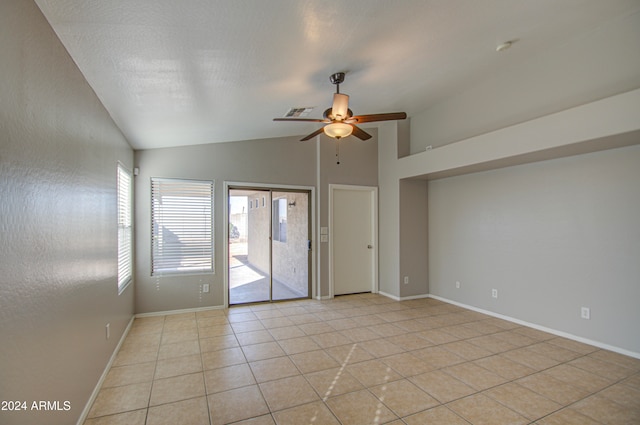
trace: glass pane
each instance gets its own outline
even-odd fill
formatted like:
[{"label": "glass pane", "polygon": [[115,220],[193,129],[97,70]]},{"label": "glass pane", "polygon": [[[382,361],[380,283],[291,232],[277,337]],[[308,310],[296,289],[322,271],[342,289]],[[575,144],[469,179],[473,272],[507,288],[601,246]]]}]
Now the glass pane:
[{"label": "glass pane", "polygon": [[283,192],[273,191],[272,196],[272,232],[273,236],[272,251],[272,276],[273,280],[272,299],[277,300],[304,298],[309,297],[309,252],[308,248],[309,234],[309,192]]},{"label": "glass pane", "polygon": [[270,196],[270,191],[230,189],[229,194],[229,304],[236,304],[266,301],[270,301],[270,248],[269,233],[271,221]]}]

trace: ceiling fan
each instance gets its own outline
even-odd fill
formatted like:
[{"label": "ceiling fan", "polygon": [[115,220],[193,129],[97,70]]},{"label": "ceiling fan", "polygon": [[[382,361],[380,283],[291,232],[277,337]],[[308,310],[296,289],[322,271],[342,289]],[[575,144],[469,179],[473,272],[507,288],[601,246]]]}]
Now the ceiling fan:
[{"label": "ceiling fan", "polygon": [[345,72],[338,72],[330,76],[330,80],[332,84],[336,85],[336,92],[333,96],[333,102],[332,107],[325,110],[323,114],[324,119],[300,118],[274,118],[275,121],[319,122],[327,125],[301,139],[302,142],[311,139],[324,132],[328,136],[339,140],[352,134],[362,140],[370,139],[372,136],[357,126],[356,124],[381,121],[396,120],[406,119],[407,114],[403,112],[385,113],[354,116],[352,111],[348,106],[349,96],[340,92],[339,85],[344,82]]}]

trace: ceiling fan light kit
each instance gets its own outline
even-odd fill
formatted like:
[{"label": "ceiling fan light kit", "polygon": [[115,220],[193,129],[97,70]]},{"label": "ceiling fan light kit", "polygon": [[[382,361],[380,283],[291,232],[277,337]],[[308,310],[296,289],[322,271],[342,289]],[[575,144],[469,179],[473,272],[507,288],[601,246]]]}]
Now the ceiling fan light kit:
[{"label": "ceiling fan light kit", "polygon": [[345,94],[335,93],[333,96],[333,105],[331,109],[331,115],[333,119],[338,120],[343,120],[348,118],[348,106],[349,96]]},{"label": "ceiling fan light kit", "polygon": [[335,122],[330,124],[329,124],[324,127],[324,133],[330,137],[337,139],[342,139],[340,138],[346,137],[352,134],[354,128],[350,125],[342,122]]},{"label": "ceiling fan light kit", "polygon": [[337,140],[352,135],[362,140],[367,140],[373,137],[355,124],[362,123],[406,119],[406,113],[402,112],[386,113],[354,116],[352,111],[349,108],[349,96],[345,94],[340,93],[339,86],[344,80],[345,76],[345,72],[340,72],[330,75],[330,82],[336,86],[336,92],[333,97],[332,107],[325,110],[323,115],[323,119],[299,118],[288,117],[284,118],[275,118],[274,121],[316,122],[325,124],[325,126],[301,139],[301,141],[309,140],[324,132],[328,136]]}]

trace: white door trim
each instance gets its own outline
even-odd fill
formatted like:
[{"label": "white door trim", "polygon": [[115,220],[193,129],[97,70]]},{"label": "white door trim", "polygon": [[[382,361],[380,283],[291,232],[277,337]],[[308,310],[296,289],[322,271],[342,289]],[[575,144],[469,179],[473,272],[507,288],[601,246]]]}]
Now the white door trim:
[{"label": "white door trim", "polygon": [[[224,237],[223,250],[223,264],[224,276],[223,280],[224,290],[224,307],[228,309],[229,305],[228,293],[229,289],[229,278],[228,274],[229,260],[228,234],[229,220],[229,191],[230,187],[237,188],[272,189],[270,190],[286,189],[306,191],[310,191],[311,232],[312,250],[319,250],[320,246],[319,243],[313,243],[316,241],[315,232],[316,213],[315,206],[315,187],[311,186],[303,186],[280,184],[251,183],[247,182],[224,181],[224,212],[223,233]],[[317,268],[315,255],[311,255],[311,298],[315,298],[317,284],[316,280]]]},{"label": "white door trim", "polygon": [[329,184],[328,221],[329,227],[328,231],[329,247],[329,257],[328,261],[329,271],[329,298],[335,297],[334,280],[334,273],[333,266],[334,262],[333,229],[333,220],[334,190],[366,191],[370,193],[371,207],[371,220],[372,226],[371,233],[373,238],[372,242],[374,253],[373,257],[371,291],[373,293],[377,293],[379,288],[378,279],[378,188],[373,186],[344,185],[342,184]]}]

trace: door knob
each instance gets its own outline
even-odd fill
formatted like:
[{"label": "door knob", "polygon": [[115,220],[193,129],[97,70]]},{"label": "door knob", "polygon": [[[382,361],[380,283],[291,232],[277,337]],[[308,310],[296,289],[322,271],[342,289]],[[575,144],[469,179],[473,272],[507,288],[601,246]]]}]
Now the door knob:
[{"label": "door knob", "polygon": [[373,247],[373,246],[369,244],[368,246],[367,244],[367,248],[369,249],[372,249]]}]

